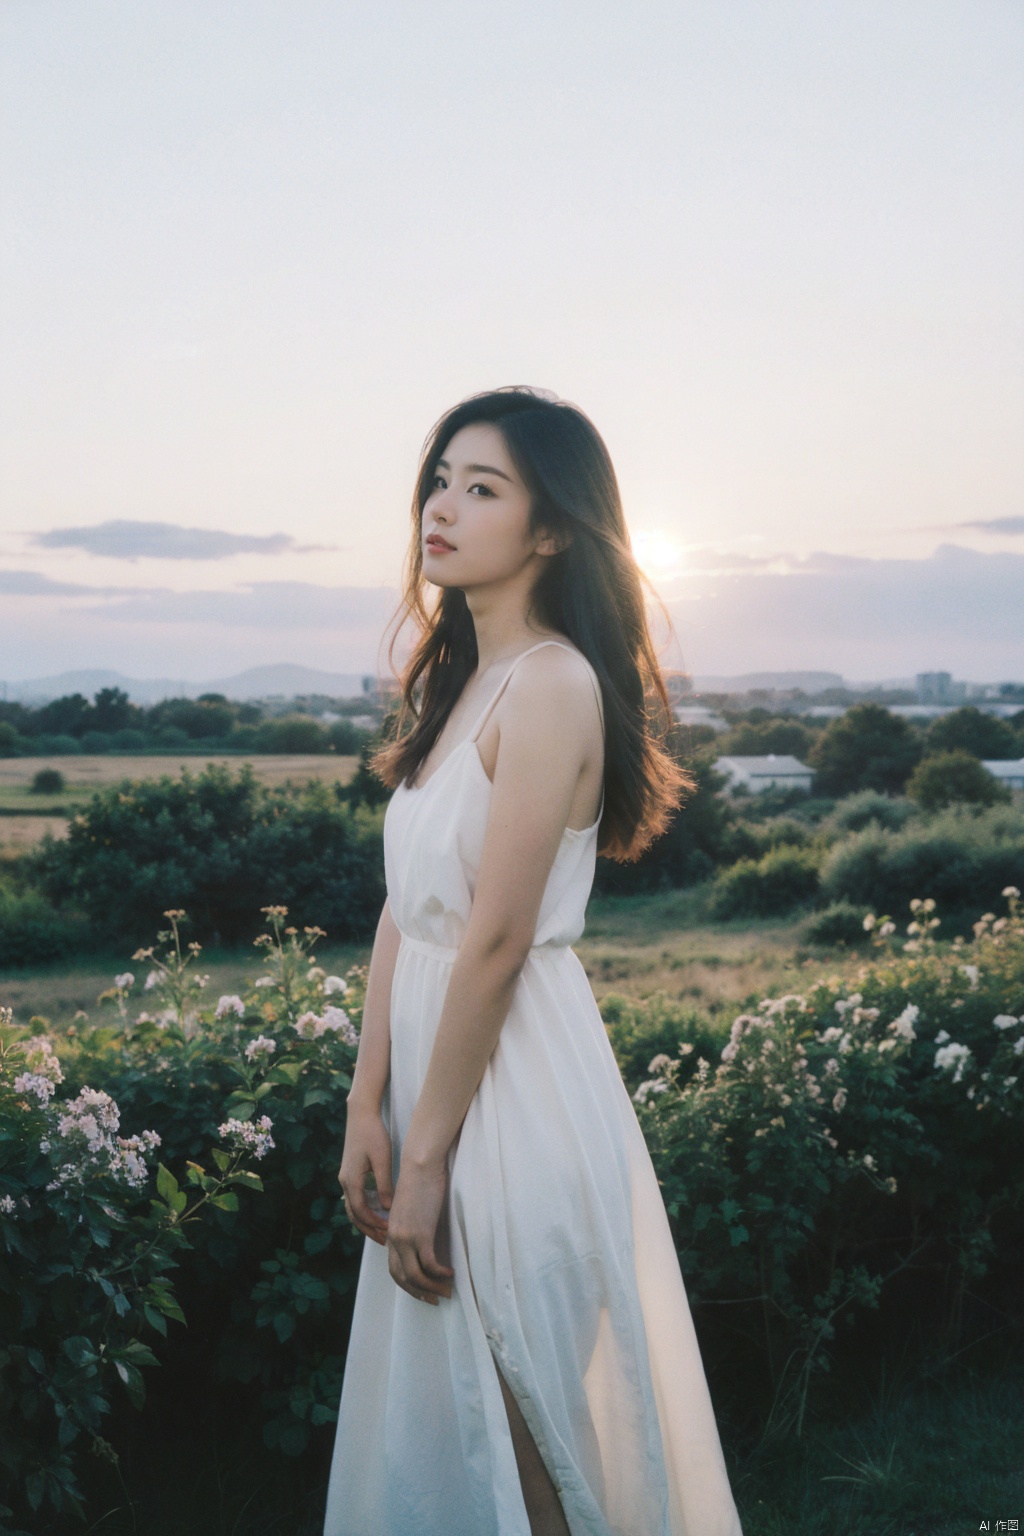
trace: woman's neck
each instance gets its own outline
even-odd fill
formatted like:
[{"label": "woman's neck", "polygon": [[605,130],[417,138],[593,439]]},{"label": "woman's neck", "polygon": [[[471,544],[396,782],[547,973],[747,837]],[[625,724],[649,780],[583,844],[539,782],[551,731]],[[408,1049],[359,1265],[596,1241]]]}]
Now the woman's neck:
[{"label": "woman's neck", "polygon": [[477,676],[481,675],[497,663],[517,655],[530,645],[554,633],[551,629],[530,618],[522,593],[517,591],[478,590],[465,593],[467,603],[474,625],[478,653]]}]

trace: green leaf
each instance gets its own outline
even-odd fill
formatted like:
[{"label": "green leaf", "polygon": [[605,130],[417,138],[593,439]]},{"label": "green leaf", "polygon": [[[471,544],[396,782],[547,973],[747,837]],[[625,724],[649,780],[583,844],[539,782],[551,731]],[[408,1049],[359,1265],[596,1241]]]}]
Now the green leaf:
[{"label": "green leaf", "polygon": [[170,1205],[172,1196],[178,1192],[178,1181],[164,1164],[160,1162],[158,1166],[157,1179],[157,1191]]},{"label": "green leaf", "polygon": [[221,1148],[212,1148],[211,1153],[213,1160],[220,1171],[223,1172],[228,1168],[231,1160],[230,1155]]},{"label": "green leaf", "polygon": [[324,1086],[313,1086],[307,1090],[303,1098],[303,1108],[308,1108],[312,1105],[331,1102],[333,1096]]},{"label": "green leaf", "polygon": [[145,1402],[145,1384],[143,1376],[136,1366],[117,1360],[115,1366],[118,1373],[124,1383],[128,1396],[134,1407],[141,1409]]},{"label": "green leaf", "polygon": [[148,1303],[143,1303],[143,1313],[148,1323],[163,1336],[167,1336],[167,1325],[166,1318],[157,1310]]},{"label": "green leaf", "polygon": [[229,1190],[210,1197],[210,1204],[219,1209],[234,1211],[238,1210],[238,1200],[237,1196],[234,1192]]}]

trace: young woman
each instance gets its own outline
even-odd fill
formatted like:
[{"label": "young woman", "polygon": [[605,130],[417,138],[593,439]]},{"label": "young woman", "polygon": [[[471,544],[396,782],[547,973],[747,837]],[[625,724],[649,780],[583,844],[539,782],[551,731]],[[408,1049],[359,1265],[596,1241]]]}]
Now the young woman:
[{"label": "young woman", "polygon": [[[351,1222],[366,1235],[331,1470],[324,1536],[741,1536],[701,1360],[657,1179],[583,969],[570,946],[581,934],[597,853],[633,859],[664,825],[688,782],[656,740],[652,710],[666,707],[612,465],[600,436],[580,410],[524,388],[473,396],[445,415],[427,441],[417,487],[405,605],[422,632],[403,679],[404,707],[396,736],[375,764],[394,791],[385,819],[386,902],[377,928],[339,1178]],[[441,590],[428,611],[424,582]]]}]

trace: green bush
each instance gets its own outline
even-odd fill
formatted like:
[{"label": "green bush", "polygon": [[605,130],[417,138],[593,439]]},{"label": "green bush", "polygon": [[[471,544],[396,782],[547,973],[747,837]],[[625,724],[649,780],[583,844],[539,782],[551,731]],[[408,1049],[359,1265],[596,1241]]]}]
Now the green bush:
[{"label": "green bush", "polygon": [[113,749],[118,752],[143,751],[149,744],[149,738],[145,732],[134,728],[125,728],[114,732],[111,739]]},{"label": "green bush", "polygon": [[71,823],[66,839],[44,838],[38,851],[25,857],[26,873],[60,909],[83,912],[101,939],[136,944],[157,928],[169,901],[190,911],[200,941],[217,936],[227,944],[249,938],[258,926],[260,910],[272,894],[281,897],[302,924],[321,914],[335,939],[363,938],[372,933],[383,901],[382,815],[340,803],[331,787],[316,782],[298,787],[261,787],[247,763],[235,777],[227,766],[211,764],[197,777],[184,770],[178,778],[123,782],[99,790]]},{"label": "green bush", "polygon": [[915,899],[917,937],[901,943],[889,921],[874,924],[877,959],[863,965],[852,988],[836,979],[814,983],[804,994],[766,1000],[735,1019],[728,1039],[715,1054],[690,1041],[654,1060],[634,1096],[663,1190],[692,1303],[728,1302],[732,1348],[766,1360],[775,1393],[768,1427],[801,1430],[815,1382],[828,1371],[838,1322],[855,1323],[857,1311],[883,1309],[892,1328],[964,1348],[964,1333],[987,1334],[994,1311],[1012,1328],[1024,1322],[1018,1267],[1024,1250],[1024,1139],[1018,1134],[1024,1107],[1024,923],[1018,893],[1009,887],[1010,917],[982,919],[970,944],[936,947],[926,905]]},{"label": "green bush", "polygon": [[965,750],[957,749],[926,757],[917,765],[907,784],[907,795],[927,811],[935,811],[957,803],[990,806],[1013,801],[1010,790],[990,774],[978,759]]},{"label": "green bush", "polygon": [[271,753],[290,754],[324,753],[331,743],[327,730],[317,721],[307,716],[297,715],[267,722],[257,727],[255,738],[260,751]]},{"label": "green bush", "polygon": [[821,877],[823,894],[831,901],[846,900],[855,904],[877,904],[890,912],[903,910],[923,890],[929,891],[947,916],[957,920],[997,901],[1001,890],[1008,885],[1024,885],[1024,814],[1006,806],[984,811],[954,808],[932,817],[913,820],[901,832],[889,833],[874,825],[834,845],[825,859]]},{"label": "green bush", "polygon": [[46,735],[42,734],[31,739],[32,755],[80,755],[82,751],[82,745],[79,739],[73,736],[64,734]]},{"label": "green bush", "polygon": [[[197,946],[185,948],[179,935],[183,912],[171,910],[158,948],[135,952],[150,969],[144,986],[126,971],[100,999],[113,1015],[111,1025],[86,1022],[58,1042],[0,1023],[0,1337],[18,1342],[0,1348],[0,1397],[20,1402],[19,1425],[0,1450],[0,1460],[32,1509],[74,1510],[79,1496],[73,1463],[82,1443],[117,1459],[98,1431],[119,1376],[133,1404],[143,1406],[142,1366],[176,1370],[184,1355],[202,1375],[186,1384],[189,1397],[211,1382],[235,1382],[262,1403],[264,1444],[297,1455],[317,1428],[334,1422],[341,1389],[343,1323],[363,1245],[346,1220],[336,1180],[364,992],[365,972],[329,978],[311,953],[322,929],[285,927],[286,908],[267,907],[269,932],[257,940],[264,974],[240,995],[206,1003]],[[242,1163],[248,1153],[267,1157],[265,1197],[240,1220],[233,1185],[264,1186]],[[185,1321],[202,1345],[189,1357],[187,1340],[167,1338],[167,1318]],[[158,1144],[163,1160],[152,1202],[144,1164]],[[115,1135],[119,1122],[153,1129],[123,1143]],[[49,1103],[60,1081],[66,1103]],[[206,1151],[216,1173],[194,1161]]]},{"label": "green bush", "polygon": [[213,1147],[214,1174],[189,1162],[186,1181],[196,1196],[193,1203],[172,1172],[161,1162],[152,1196],[148,1170],[162,1137],[151,1129],[120,1136],[122,1109],[108,1093],[84,1085],[74,1096],[54,1097],[64,1074],[50,1038],[13,1027],[11,1009],[0,1009],[0,1294],[0,1397],[19,1411],[7,1417],[0,1453],[5,1496],[13,1502],[0,1515],[84,1514],[76,1466],[84,1448],[116,1462],[117,1451],[100,1433],[114,1393],[123,1389],[136,1409],[145,1403],[144,1369],[159,1363],[150,1345],[167,1333],[168,1320],[185,1321],[169,1274],[203,1205],[236,1211],[235,1186],[262,1187],[256,1175],[241,1166],[255,1140],[257,1156],[268,1137],[258,1129],[251,1140],[223,1125],[231,1150]]},{"label": "green bush", "polygon": [[782,846],[772,849],[758,860],[742,859],[717,874],[711,887],[710,908],[712,915],[719,920],[736,917],[781,915],[815,899],[819,886],[818,857],[813,851]]},{"label": "green bush", "polygon": [[14,725],[7,721],[0,721],[0,758],[22,756],[30,749],[30,743],[26,738],[22,737]]},{"label": "green bush", "polygon": [[81,737],[82,752],[91,755],[100,755],[110,753],[113,748],[113,737],[111,733],[94,730],[86,730]]},{"label": "green bush", "polygon": [[809,919],[802,932],[803,942],[826,947],[860,948],[870,942],[870,936],[863,923],[869,911],[866,907],[859,907],[845,901],[832,902],[826,909]]},{"label": "green bush", "polygon": [[32,890],[18,891],[0,884],[0,970],[61,960],[83,951],[90,939],[88,925],[80,918],[60,913],[42,893]]},{"label": "green bush", "polygon": [[59,770],[52,768],[45,768],[39,770],[34,774],[30,790],[31,793],[49,794],[62,793],[66,787],[66,783],[63,773]]},{"label": "green bush", "polygon": [[916,805],[906,798],[887,795],[875,790],[868,789],[846,797],[835,808],[825,825],[825,833],[841,835],[861,830],[873,823],[887,830],[899,830],[918,813]]}]

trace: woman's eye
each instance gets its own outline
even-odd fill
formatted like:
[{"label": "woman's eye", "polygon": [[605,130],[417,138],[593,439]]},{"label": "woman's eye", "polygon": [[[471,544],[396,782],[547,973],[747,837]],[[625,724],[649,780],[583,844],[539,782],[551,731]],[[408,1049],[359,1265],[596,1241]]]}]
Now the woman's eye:
[{"label": "woman's eye", "polygon": [[493,489],[481,483],[476,483],[469,488],[471,493],[475,491],[480,493],[486,497],[490,497],[494,495]]},{"label": "woman's eye", "polygon": [[446,482],[442,474],[435,474],[433,481],[433,489],[441,489],[446,488]]}]

